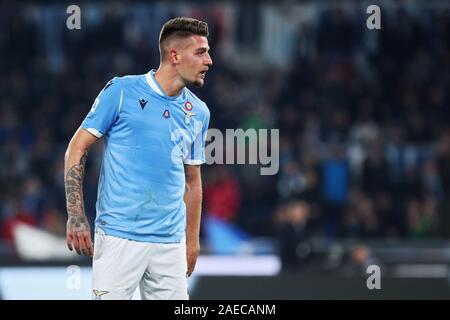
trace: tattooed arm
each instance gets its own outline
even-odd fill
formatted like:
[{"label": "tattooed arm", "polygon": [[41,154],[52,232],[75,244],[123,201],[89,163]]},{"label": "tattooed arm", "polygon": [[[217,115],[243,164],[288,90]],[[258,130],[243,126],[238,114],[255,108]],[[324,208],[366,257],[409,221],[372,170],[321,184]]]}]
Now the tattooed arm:
[{"label": "tattooed arm", "polygon": [[86,130],[79,128],[70,142],[66,152],[64,161],[65,167],[64,174],[66,201],[68,216],[66,231],[67,243],[68,247],[72,252],[73,246],[79,255],[84,254],[93,256],[93,246],[90,231],[90,227],[85,212],[83,194],[83,182],[85,165],[88,148],[99,139]]}]

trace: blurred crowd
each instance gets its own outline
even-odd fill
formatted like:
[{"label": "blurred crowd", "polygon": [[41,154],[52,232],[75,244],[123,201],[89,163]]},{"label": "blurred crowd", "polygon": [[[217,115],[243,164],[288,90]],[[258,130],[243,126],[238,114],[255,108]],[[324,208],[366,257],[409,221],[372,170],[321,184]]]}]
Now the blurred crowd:
[{"label": "blurred crowd", "polygon": [[[447,89],[450,81],[450,8],[430,5],[382,7],[382,30],[367,30],[365,8],[358,5],[341,8],[323,5],[296,4],[296,10],[310,13],[293,19],[289,5],[254,4],[250,11],[247,5],[234,3],[185,6],[159,3],[126,5],[110,2],[82,6],[82,29],[70,31],[65,26],[66,9],[57,5],[10,4],[0,5],[0,49],[2,53],[0,81],[0,238],[6,243],[12,243],[14,223],[21,221],[64,236],[66,219],[63,176],[63,156],[69,140],[86,115],[99,91],[115,75],[142,74],[159,65],[158,34],[163,21],[178,15],[187,15],[206,20],[210,26],[211,54],[214,62],[204,88],[194,90],[208,105],[211,111],[211,128],[280,128],[280,170],[276,176],[261,176],[257,165],[204,165],[204,213],[238,227],[249,235],[278,237],[283,244],[295,243],[305,237],[320,236],[331,238],[443,238],[450,235],[450,101]],[[101,162],[102,144],[96,144],[88,158],[84,188],[87,215],[94,220],[98,173]],[[261,48],[271,45],[276,59]],[[282,21],[289,32],[278,26],[277,21]],[[249,65],[239,63],[241,55]]]}]

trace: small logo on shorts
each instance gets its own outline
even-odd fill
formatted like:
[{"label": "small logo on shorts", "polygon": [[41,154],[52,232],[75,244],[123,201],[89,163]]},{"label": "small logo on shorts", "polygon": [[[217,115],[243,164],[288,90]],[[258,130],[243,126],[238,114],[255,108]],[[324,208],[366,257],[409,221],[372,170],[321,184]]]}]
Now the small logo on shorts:
[{"label": "small logo on shorts", "polygon": [[109,291],[105,291],[97,290],[94,289],[93,291],[94,295],[94,300],[101,300],[103,295],[105,295],[105,294],[109,293]]}]

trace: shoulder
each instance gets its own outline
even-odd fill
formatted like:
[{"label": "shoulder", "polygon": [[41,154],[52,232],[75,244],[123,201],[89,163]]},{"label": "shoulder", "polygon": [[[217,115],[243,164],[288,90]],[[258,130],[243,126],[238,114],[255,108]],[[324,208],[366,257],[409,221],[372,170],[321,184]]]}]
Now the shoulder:
[{"label": "shoulder", "polygon": [[210,116],[210,111],[206,103],[199,98],[191,91],[187,88],[186,87],[186,92],[188,99],[192,104],[194,108],[196,113],[204,115],[208,120]]},{"label": "shoulder", "polygon": [[116,76],[112,79],[110,81],[117,83],[120,87],[124,88],[129,86],[133,86],[137,84],[138,82],[142,80],[143,77],[145,77],[145,74],[141,74],[143,75],[130,75],[120,76]]},{"label": "shoulder", "polygon": [[142,79],[145,79],[145,75],[126,75],[124,76],[116,76],[108,81],[100,92],[100,95],[104,97],[107,96],[117,99],[122,99],[122,96],[127,94],[131,91],[129,89],[137,87],[140,80],[142,83]]}]

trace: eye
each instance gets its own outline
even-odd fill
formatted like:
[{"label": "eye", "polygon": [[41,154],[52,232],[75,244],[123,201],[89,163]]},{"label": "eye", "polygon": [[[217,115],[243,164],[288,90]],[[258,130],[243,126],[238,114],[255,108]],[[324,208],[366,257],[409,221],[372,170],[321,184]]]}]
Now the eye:
[{"label": "eye", "polygon": [[203,55],[208,52],[206,49],[199,49],[196,51],[196,55],[202,56]]}]

